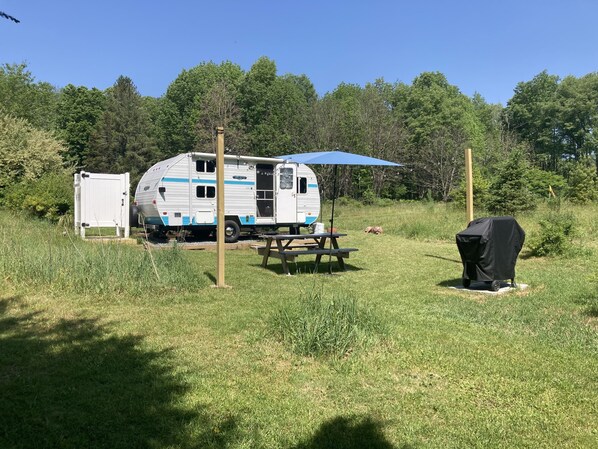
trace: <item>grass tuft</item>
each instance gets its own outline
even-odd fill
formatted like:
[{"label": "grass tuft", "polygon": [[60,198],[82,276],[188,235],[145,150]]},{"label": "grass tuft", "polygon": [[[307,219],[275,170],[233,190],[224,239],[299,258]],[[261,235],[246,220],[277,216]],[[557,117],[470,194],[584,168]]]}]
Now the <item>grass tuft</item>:
[{"label": "grass tuft", "polygon": [[67,232],[48,223],[30,219],[26,221],[20,216],[12,217],[2,214],[0,218],[0,226],[4,230],[0,236],[0,269],[5,279],[17,286],[39,288],[59,293],[70,292],[81,294],[105,295],[120,294],[136,296],[174,291],[195,291],[205,285],[200,282],[182,251],[176,247],[170,249],[154,251],[153,256],[156,266],[154,270],[149,252],[140,246],[123,245],[117,242],[84,242],[74,237]]},{"label": "grass tuft", "polygon": [[355,296],[345,293],[335,295],[331,297],[325,296],[321,290],[314,290],[300,296],[298,301],[287,306],[276,313],[271,321],[275,335],[295,352],[300,355],[317,357],[324,356],[335,358],[342,358],[368,345],[385,333],[384,325],[370,310],[361,306]]}]

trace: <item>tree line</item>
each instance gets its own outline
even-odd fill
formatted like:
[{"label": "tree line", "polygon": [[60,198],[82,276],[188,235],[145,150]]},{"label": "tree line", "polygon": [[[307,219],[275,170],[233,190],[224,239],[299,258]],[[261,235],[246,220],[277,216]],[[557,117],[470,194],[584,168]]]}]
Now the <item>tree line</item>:
[{"label": "tree line", "polygon": [[[106,90],[70,84],[60,89],[42,81],[38,82],[24,64],[5,64],[0,67],[0,157],[0,188],[32,180],[42,176],[26,167],[36,139],[46,141],[34,164],[44,168],[44,156],[51,162],[41,173],[64,171],[130,172],[134,183],[154,162],[188,151],[214,152],[215,126],[224,126],[228,151],[237,154],[272,156],[308,151],[338,149],[403,163],[403,169],[345,167],[339,177],[340,194],[364,200],[373,198],[455,200],[462,198],[464,148],[473,147],[478,201],[491,208],[493,203],[501,203],[497,192],[505,189],[502,180],[510,172],[519,172],[521,187],[530,198],[546,197],[551,192],[580,202],[597,200],[598,140],[594,129],[598,116],[598,72],[579,77],[560,77],[543,72],[528,81],[519,82],[506,106],[487,103],[481,95],[466,96],[440,72],[423,72],[411,84],[387,82],[381,78],[363,86],[343,83],[320,97],[306,75],[278,74],[275,62],[263,56],[247,72],[233,62],[205,62],[180,73],[160,98],[141,96],[132,79],[122,75]],[[317,168],[324,194],[330,196],[329,168]],[[61,170],[55,166],[59,154]]]}]

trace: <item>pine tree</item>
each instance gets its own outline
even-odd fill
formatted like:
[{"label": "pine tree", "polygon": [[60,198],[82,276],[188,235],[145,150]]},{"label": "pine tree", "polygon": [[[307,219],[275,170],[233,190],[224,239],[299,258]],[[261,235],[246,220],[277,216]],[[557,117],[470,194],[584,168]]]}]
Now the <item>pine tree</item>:
[{"label": "pine tree", "polygon": [[568,196],[571,201],[578,204],[586,204],[598,199],[598,180],[595,169],[591,160],[587,158],[585,158],[576,163],[570,173],[568,181],[570,187]]},{"label": "pine tree", "polygon": [[491,213],[503,215],[515,215],[522,211],[535,209],[536,205],[536,199],[530,190],[529,180],[527,176],[529,165],[524,152],[519,148],[512,151],[509,156],[498,168],[497,174],[491,185],[489,192],[489,197],[487,205],[488,209]]},{"label": "pine tree", "polygon": [[89,152],[86,169],[90,171],[117,173],[129,172],[131,176],[131,184],[135,184],[139,178],[158,158],[156,146],[151,135],[151,124],[146,110],[144,109],[142,99],[131,79],[127,77],[120,76],[114,86],[106,92],[106,106],[90,139]]}]

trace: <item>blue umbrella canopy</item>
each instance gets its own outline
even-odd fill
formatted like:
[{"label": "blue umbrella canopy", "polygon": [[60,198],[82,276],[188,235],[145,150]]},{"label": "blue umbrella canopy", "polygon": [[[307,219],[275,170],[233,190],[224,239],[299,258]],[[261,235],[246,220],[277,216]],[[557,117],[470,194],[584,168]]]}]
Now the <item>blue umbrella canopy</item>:
[{"label": "blue umbrella canopy", "polygon": [[[333,151],[326,151],[302,153],[292,155],[278,156],[277,158],[292,162],[300,163],[308,165],[334,165],[334,182],[332,200],[332,207],[330,223],[330,233],[333,234],[334,224],[334,216],[336,192],[337,165],[344,165],[384,166],[390,166],[399,167],[403,165],[401,164],[371,157],[335,150]],[[331,265],[330,263],[331,257],[329,254],[329,271],[331,274]],[[331,245],[332,239],[329,240]]]},{"label": "blue umbrella canopy", "polygon": [[382,166],[403,166],[401,164],[361,155],[336,150],[334,151],[327,151],[303,153],[283,156],[279,156],[278,158],[298,163],[318,165],[359,165]]}]

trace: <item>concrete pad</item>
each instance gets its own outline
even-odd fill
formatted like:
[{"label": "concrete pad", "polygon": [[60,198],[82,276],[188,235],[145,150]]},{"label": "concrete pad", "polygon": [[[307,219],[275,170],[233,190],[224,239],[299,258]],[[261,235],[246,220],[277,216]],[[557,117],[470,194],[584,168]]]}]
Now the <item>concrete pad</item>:
[{"label": "concrete pad", "polygon": [[501,282],[501,286],[499,290],[495,292],[490,290],[490,285],[484,282],[480,281],[472,281],[472,282],[469,288],[466,288],[461,285],[448,288],[466,292],[480,293],[494,295],[498,295],[503,294],[508,292],[519,291],[524,290],[528,288],[528,284],[518,283],[516,288],[512,287],[510,282]]}]

